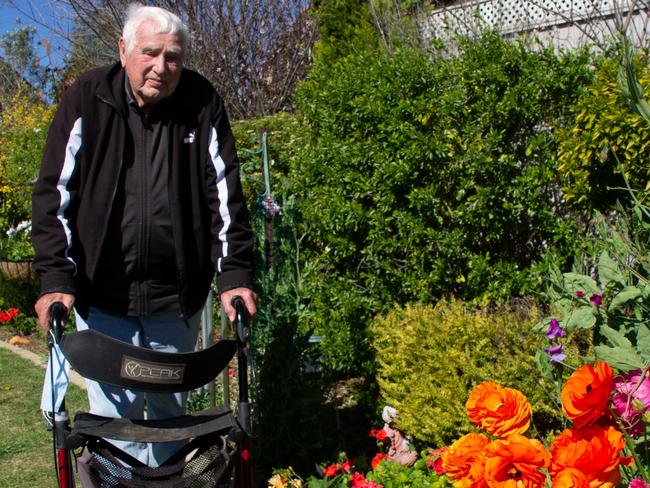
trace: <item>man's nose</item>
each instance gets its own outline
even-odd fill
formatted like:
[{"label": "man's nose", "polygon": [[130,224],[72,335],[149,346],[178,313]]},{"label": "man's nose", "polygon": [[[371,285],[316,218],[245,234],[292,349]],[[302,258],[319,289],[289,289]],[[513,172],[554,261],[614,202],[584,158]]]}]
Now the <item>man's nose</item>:
[{"label": "man's nose", "polygon": [[154,59],[154,64],[153,68],[155,73],[159,74],[163,74],[166,70],[166,66],[165,55],[161,54]]}]

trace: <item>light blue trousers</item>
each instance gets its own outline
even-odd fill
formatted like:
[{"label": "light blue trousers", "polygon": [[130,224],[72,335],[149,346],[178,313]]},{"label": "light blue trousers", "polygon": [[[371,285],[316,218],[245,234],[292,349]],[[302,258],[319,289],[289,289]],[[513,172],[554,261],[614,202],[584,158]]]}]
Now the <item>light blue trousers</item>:
[{"label": "light blue trousers", "polygon": [[[112,314],[92,307],[86,320],[76,314],[76,324],[78,330],[92,329],[119,340],[142,347],[163,352],[190,352],[194,350],[197,340],[201,311],[188,319],[181,318],[178,313],[170,313],[141,317],[128,317]],[[145,409],[147,419],[160,419],[184,415],[188,392],[176,393],[147,393],[120,388],[86,379],[90,413],[113,418],[127,418],[136,420],[145,419]],[[183,443],[139,443],[110,440],[113,444],[145,464],[154,467],[161,464],[181,447]]]}]

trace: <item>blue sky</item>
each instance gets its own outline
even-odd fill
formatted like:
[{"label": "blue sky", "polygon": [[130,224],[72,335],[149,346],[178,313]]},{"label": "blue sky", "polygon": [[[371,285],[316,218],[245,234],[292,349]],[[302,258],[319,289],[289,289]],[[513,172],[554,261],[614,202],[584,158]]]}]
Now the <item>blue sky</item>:
[{"label": "blue sky", "polygon": [[32,26],[37,29],[36,40],[43,40],[52,45],[51,54],[48,58],[44,49],[39,50],[42,63],[50,63],[60,67],[66,48],[66,43],[61,34],[67,34],[69,29],[68,13],[60,2],[49,0],[18,0],[11,2],[14,6],[9,6],[7,1],[0,0],[0,36],[23,26]]}]

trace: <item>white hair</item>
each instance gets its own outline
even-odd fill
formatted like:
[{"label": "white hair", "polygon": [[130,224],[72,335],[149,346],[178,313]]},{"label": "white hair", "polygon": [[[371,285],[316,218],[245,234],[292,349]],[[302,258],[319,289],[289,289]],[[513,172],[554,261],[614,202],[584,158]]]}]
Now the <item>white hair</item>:
[{"label": "white hair", "polygon": [[183,57],[185,57],[189,47],[189,31],[187,27],[178,16],[164,9],[158,7],[148,6],[136,3],[128,5],[122,35],[124,40],[126,53],[129,54],[135,46],[135,39],[138,28],[146,21],[153,21],[156,25],[155,32],[166,34],[179,34],[183,50]]}]

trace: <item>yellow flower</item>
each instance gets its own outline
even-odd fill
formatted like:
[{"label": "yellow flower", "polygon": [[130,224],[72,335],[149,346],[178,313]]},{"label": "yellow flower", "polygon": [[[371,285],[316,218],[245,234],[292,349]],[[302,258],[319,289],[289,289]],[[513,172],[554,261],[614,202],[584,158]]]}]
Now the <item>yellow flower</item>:
[{"label": "yellow flower", "polygon": [[[278,474],[276,474],[271,477],[268,481],[268,488],[284,488],[288,487],[286,482],[287,480]],[[293,482],[292,485],[293,487]]]}]

